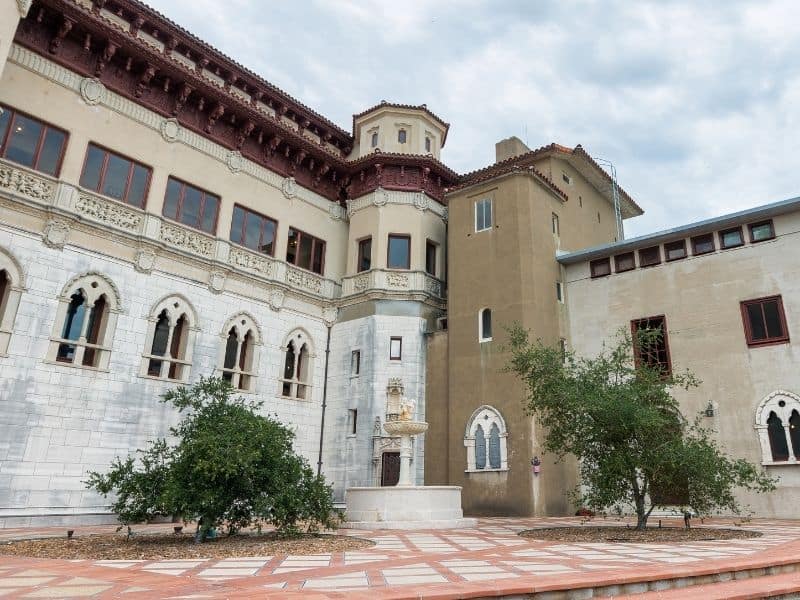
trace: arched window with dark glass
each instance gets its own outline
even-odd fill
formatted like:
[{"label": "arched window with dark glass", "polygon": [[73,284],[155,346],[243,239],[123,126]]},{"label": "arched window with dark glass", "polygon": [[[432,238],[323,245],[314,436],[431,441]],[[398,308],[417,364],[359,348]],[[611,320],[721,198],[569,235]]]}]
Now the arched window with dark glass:
[{"label": "arched window with dark glass", "polygon": [[481,470],[486,468],[486,441],[483,429],[481,425],[478,425],[475,433],[475,465],[476,469]]},{"label": "arched window with dark glass", "polygon": [[[70,298],[60,337],[64,340],[78,341],[81,335],[86,311],[86,303],[82,290],[78,290]],[[57,360],[61,362],[73,362],[77,345],[63,342],[58,346]]]},{"label": "arched window with dark glass", "polygon": [[292,384],[292,380],[294,376],[295,366],[295,350],[293,341],[289,341],[286,352],[285,357],[284,372],[283,377],[284,381],[282,387],[282,394],[285,396],[291,396]]},{"label": "arched window with dark glass", "polygon": [[479,341],[490,341],[492,338],[492,312],[490,308],[485,308],[480,311],[479,326]]},{"label": "arched window with dark glass", "polygon": [[250,377],[248,374],[251,370],[252,363],[253,343],[253,336],[251,331],[248,331],[245,335],[240,348],[239,357],[239,367],[240,373],[238,385],[238,389],[250,389]]},{"label": "arched window with dark glass", "polygon": [[796,460],[800,461],[800,412],[797,410],[793,410],[789,422],[789,430],[793,453]]},{"label": "arched window with dark glass", "polygon": [[[182,361],[186,358],[186,354],[188,334],[188,323],[186,315],[184,313],[177,321],[172,332],[172,338],[170,344],[170,358]],[[184,369],[186,365],[180,362],[171,361],[168,373],[169,379],[175,379],[182,380],[184,377]]]},{"label": "arched window with dark glass", "polygon": [[489,440],[489,467],[492,469],[497,469],[501,468],[500,432],[496,423],[493,423],[490,429]]},{"label": "arched window with dark glass", "polygon": [[261,341],[261,335],[257,325],[253,319],[244,312],[228,320],[223,331],[228,331],[225,340],[224,352],[222,352],[220,369],[225,380],[229,381],[232,387],[244,391],[254,391],[257,377],[258,354]]},{"label": "arched window with dark glass", "polygon": [[9,274],[4,270],[0,270],[0,322],[2,322],[8,303],[8,297],[10,293],[11,283]]},{"label": "arched window with dark glass", "polygon": [[[157,356],[164,356],[167,349],[170,328],[168,315],[166,309],[160,313],[156,323],[150,355]],[[148,368],[148,375],[155,377],[160,377],[163,361],[156,358],[150,358]]]},{"label": "arched window with dark glass", "polygon": [[233,370],[236,365],[236,362],[238,350],[238,341],[236,329],[231,327],[226,340],[225,352],[223,366],[223,379],[232,383],[233,377]]},{"label": "arched window with dark glass", "polygon": [[788,445],[784,428],[780,418],[772,411],[767,421],[767,426],[770,445],[773,461],[787,461],[789,457],[789,452]]},{"label": "arched window with dark glass", "polygon": [[96,367],[99,349],[92,346],[102,345],[103,333],[106,325],[108,314],[108,305],[105,296],[99,296],[91,308],[89,314],[89,321],[87,329],[87,346],[85,350],[82,365]]}]

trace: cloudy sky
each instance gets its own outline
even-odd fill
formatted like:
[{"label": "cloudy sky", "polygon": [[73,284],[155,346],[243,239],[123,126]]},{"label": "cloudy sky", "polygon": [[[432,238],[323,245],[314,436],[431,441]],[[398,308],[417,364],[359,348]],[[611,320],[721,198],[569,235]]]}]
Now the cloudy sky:
[{"label": "cloudy sky", "polygon": [[493,163],[495,141],[515,134],[533,148],[554,141],[571,147],[580,143],[594,156],[613,161],[621,184],[646,211],[644,216],[625,222],[628,237],[799,195],[798,160],[800,153],[800,6],[796,1],[570,0],[291,0],[147,0],[154,8],[349,131],[354,113],[383,100],[413,104],[423,103],[452,124],[442,160],[460,173]]}]

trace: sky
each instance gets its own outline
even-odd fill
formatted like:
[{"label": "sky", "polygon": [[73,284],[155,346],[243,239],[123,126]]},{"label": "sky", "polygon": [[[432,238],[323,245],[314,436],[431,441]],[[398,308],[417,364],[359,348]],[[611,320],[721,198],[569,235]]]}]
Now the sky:
[{"label": "sky", "polygon": [[626,238],[800,195],[797,161],[800,150],[800,4],[794,0],[664,0],[657,2],[642,0],[291,0],[146,0],[175,22],[350,132],[353,115],[381,101],[425,105],[451,125],[441,160],[460,174],[494,163],[494,143],[514,134],[533,148],[554,142],[572,147],[580,143],[594,157],[612,161],[620,184],[646,212],[625,222]]}]

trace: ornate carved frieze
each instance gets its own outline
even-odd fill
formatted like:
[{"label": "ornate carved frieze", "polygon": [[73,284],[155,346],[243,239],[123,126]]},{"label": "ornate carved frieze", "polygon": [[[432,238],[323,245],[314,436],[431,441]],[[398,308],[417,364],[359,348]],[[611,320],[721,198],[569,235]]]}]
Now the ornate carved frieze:
[{"label": "ornate carved frieze", "polygon": [[62,249],[68,240],[70,231],[69,224],[65,221],[57,219],[50,219],[45,225],[43,233],[43,242],[49,247],[58,249]]},{"label": "ornate carved frieze", "polygon": [[212,239],[204,235],[180,226],[174,225],[163,221],[160,226],[159,239],[181,249],[207,257],[212,257],[214,253],[214,243]]},{"label": "ornate carved frieze", "polygon": [[399,273],[390,273],[392,272],[386,274],[386,282],[389,287],[400,288],[409,288],[409,276],[405,274]]},{"label": "ornate carved frieze", "polygon": [[355,292],[363,291],[369,287],[369,275],[364,275],[358,277],[353,280],[353,287]]},{"label": "ornate carved frieze", "polygon": [[4,164],[0,164],[0,188],[6,189],[42,202],[47,202],[53,199],[55,191],[55,185],[46,179],[30,174],[24,171]]},{"label": "ornate carved frieze", "polygon": [[317,294],[322,293],[322,279],[305,271],[291,267],[288,267],[286,273],[286,282],[290,284]]},{"label": "ornate carved frieze", "polygon": [[245,270],[256,272],[267,277],[271,277],[273,273],[273,264],[270,258],[236,247],[231,247],[228,258],[229,263],[233,266],[241,268]]},{"label": "ornate carved frieze", "polygon": [[442,297],[442,285],[440,281],[436,279],[430,277],[426,278],[425,287],[425,291],[437,297]]},{"label": "ornate carved frieze", "polygon": [[143,219],[143,213],[128,208],[121,204],[89,195],[83,192],[81,192],[76,203],[75,208],[78,213],[94,220],[112,225],[130,232],[139,232]]}]

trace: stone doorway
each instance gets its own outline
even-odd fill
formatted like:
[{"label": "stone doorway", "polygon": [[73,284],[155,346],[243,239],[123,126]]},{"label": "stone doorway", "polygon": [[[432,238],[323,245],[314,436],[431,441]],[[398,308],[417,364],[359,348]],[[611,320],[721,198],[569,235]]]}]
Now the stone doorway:
[{"label": "stone doorway", "polygon": [[399,480],[400,468],[400,452],[384,452],[382,455],[381,480],[381,486],[396,486]]}]

